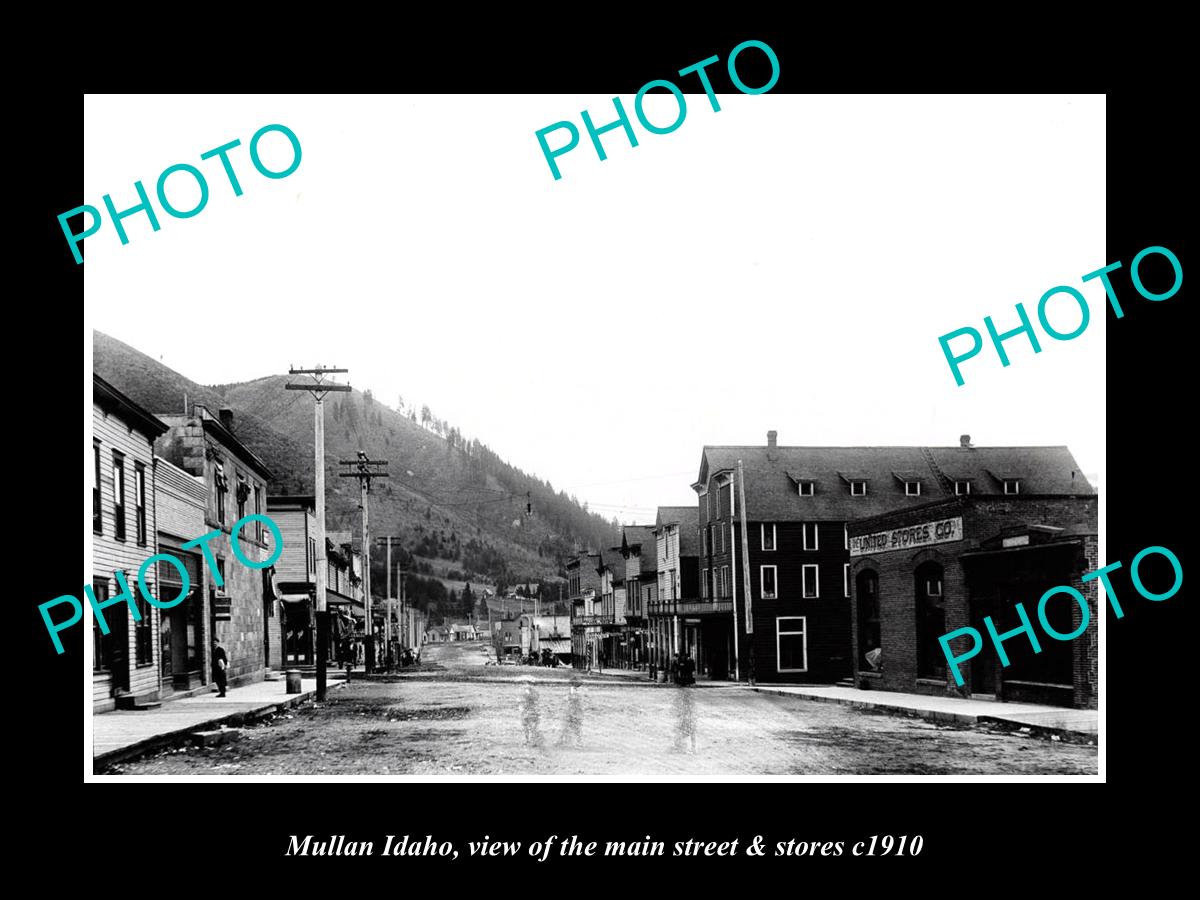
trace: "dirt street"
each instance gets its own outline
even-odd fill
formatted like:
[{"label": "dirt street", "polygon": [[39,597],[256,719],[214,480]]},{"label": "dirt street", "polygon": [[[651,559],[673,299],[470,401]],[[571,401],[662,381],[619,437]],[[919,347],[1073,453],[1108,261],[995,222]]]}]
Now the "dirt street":
[{"label": "dirt street", "polygon": [[981,727],[944,726],[921,720],[715,685],[680,688],[636,679],[580,675],[569,670],[483,665],[488,653],[481,644],[427,645],[420,670],[379,681],[360,681],[330,693],[327,703],[307,703],[265,724],[244,729],[242,740],[222,747],[168,751],[110,769],[110,774],[454,774],[652,776],[713,776],[809,774],[1094,774],[1097,770],[1096,746],[992,731]]}]

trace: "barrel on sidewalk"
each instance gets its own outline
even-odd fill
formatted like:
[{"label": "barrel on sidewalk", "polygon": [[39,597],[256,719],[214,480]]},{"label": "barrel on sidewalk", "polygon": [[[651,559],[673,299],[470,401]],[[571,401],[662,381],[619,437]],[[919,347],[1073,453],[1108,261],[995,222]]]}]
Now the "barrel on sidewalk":
[{"label": "barrel on sidewalk", "polygon": [[301,671],[298,669],[290,669],[286,671],[286,694],[298,694],[302,692],[301,679]]}]

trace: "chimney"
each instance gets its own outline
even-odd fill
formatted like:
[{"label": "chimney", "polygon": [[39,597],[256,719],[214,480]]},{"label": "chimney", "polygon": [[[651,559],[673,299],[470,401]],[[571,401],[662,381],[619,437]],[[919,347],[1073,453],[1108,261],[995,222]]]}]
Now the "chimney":
[{"label": "chimney", "polygon": [[767,448],[773,449],[777,447],[777,431],[773,430],[769,430],[767,433]]},{"label": "chimney", "polygon": [[233,431],[233,409],[226,407],[219,410],[219,418],[223,427],[231,432]]},{"label": "chimney", "polygon": [[960,444],[961,448],[971,448],[973,447],[970,436],[971,435],[965,434],[960,436]]}]

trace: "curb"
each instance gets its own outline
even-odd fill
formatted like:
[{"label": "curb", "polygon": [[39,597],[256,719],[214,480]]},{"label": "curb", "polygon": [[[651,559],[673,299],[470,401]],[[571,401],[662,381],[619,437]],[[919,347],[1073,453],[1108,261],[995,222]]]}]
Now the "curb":
[{"label": "curb", "polygon": [[1093,732],[1067,728],[1031,724],[991,714],[918,709],[874,701],[801,694],[796,692],[755,686],[752,691],[790,697],[816,702],[832,703],[858,709],[870,709],[905,717],[920,718],[944,724],[976,725],[991,724],[1017,729],[1028,728],[1031,734],[1096,740],[1098,735]]},{"label": "curb", "polygon": [[[194,733],[200,731],[216,730],[223,726],[239,726],[257,721],[270,715],[292,708],[305,701],[316,698],[316,689],[289,696],[284,701],[267,703],[254,708],[231,713],[181,728],[151,736],[135,743],[93,756],[92,775],[101,774],[100,770],[108,766],[140,757],[161,748],[184,742]],[[347,683],[343,681],[327,683],[327,691],[340,689]]]}]

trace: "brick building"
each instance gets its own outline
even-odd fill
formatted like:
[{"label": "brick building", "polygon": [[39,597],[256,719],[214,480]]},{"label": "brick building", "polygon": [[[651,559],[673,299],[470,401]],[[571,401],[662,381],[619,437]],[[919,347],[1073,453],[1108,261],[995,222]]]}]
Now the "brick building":
[{"label": "brick building", "polygon": [[[852,678],[857,668],[854,658],[849,526],[860,520],[909,510],[954,497],[1017,496],[1029,493],[1066,497],[1095,494],[1066,447],[974,447],[966,435],[957,447],[780,447],[771,431],[766,446],[705,446],[697,482],[701,536],[701,596],[688,606],[688,618],[698,619],[701,653],[732,643],[735,673],[745,680],[753,657],[756,678],[765,681],[832,683]],[[745,578],[741,540],[743,518],[747,527],[753,633],[747,628]],[[737,495],[738,460],[744,468],[745,516]]]},{"label": "brick building", "polygon": [[[198,403],[189,414],[159,414],[159,418],[169,427],[154,445],[159,455],[191,475],[203,478],[207,494],[204,533],[220,531],[222,536],[208,543],[215,559],[215,570],[206,568],[206,585],[209,634],[220,638],[229,660],[228,676],[230,687],[263,679],[271,658],[269,619],[277,613],[271,567],[257,570],[241,564],[233,553],[230,540],[238,540],[243,558],[263,563],[273,552],[268,543],[271,535],[263,522],[251,522],[236,536],[231,535],[232,525],[248,513],[266,514],[266,489],[272,475],[265,463],[234,435],[232,410],[220,409],[219,419]],[[216,584],[218,574],[224,584]]]},{"label": "brick building", "polygon": [[[98,604],[115,597],[123,590],[113,574],[118,571],[124,574],[140,619],[135,620],[128,602],[111,604],[101,612],[109,633],[104,633],[97,616],[93,616],[92,649],[92,698],[94,712],[157,702],[159,687],[158,609],[147,602],[138,587],[138,570],[156,551],[155,472],[154,442],[168,426],[99,376],[93,375],[93,449],[92,482],[93,517],[92,588]],[[154,565],[146,571],[145,586],[154,597],[159,596]]]},{"label": "brick building", "polygon": [[[1098,568],[1097,497],[1093,492],[1061,493],[1070,488],[1082,491],[1087,482],[1057,477],[1066,473],[1052,463],[1066,448],[1037,448],[1045,451],[1047,465],[1039,467],[1027,452],[1023,469],[1007,469],[1010,493],[992,491],[939,499],[915,508],[859,520],[849,524],[855,676],[860,687],[1097,708],[1098,617],[1096,580],[1083,584],[1081,576]],[[1047,590],[1060,585],[1075,587],[1087,600],[1090,618],[1083,633],[1069,642],[1052,639],[1037,625],[1037,602]],[[981,652],[961,666],[962,688],[958,687],[937,638],[962,627],[973,627],[984,637]],[[1011,664],[1004,666],[989,639],[983,617],[990,617],[999,635],[1022,625],[1014,606],[1020,601],[1034,624],[1042,652],[1035,653],[1027,637],[1019,634],[1003,643]],[[1045,608],[1048,623],[1060,634],[1072,634],[1082,625],[1082,610],[1068,595],[1054,597]],[[951,643],[952,652],[962,655],[971,644],[966,638]]]}]

